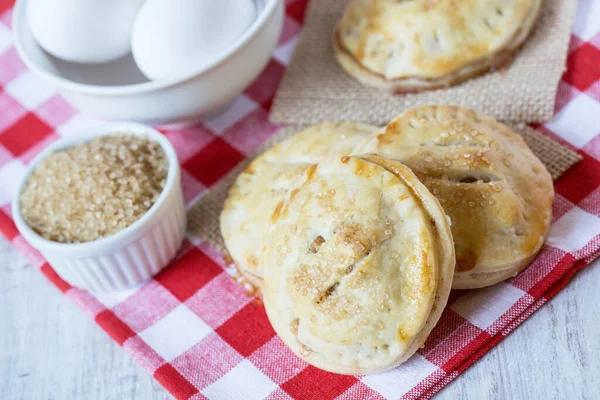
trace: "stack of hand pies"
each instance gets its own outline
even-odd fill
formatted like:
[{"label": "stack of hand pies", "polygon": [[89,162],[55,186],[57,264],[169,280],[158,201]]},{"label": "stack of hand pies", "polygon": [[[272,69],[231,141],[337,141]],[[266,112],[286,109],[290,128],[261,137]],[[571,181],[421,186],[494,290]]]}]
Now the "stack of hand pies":
[{"label": "stack of hand pies", "polygon": [[[466,109],[449,106],[427,106],[405,111],[383,128],[355,123],[327,123],[305,130],[259,156],[239,176],[226,200],[221,218],[221,230],[231,256],[242,278],[262,295],[269,319],[278,335],[295,353],[318,368],[342,374],[365,374],[391,369],[408,359],[424,343],[444,309],[451,289],[479,288],[492,285],[516,275],[529,264],[541,249],[549,228],[554,194],[551,176],[518,134],[499,122]],[[543,0],[351,0],[335,31],[333,51],[340,66],[361,83],[399,93],[432,89],[453,85],[508,63],[532,31]]]},{"label": "stack of hand pies", "polygon": [[278,335],[298,355],[315,366],[328,371],[346,374],[366,374],[390,369],[405,361],[425,342],[446,304],[451,288],[464,289],[489,286],[513,276],[529,264],[541,248],[550,225],[553,187],[549,173],[517,133],[493,119],[463,108],[448,106],[427,106],[405,111],[383,128],[353,123],[327,123],[305,130],[258,156],[239,176],[226,200],[221,218],[221,230],[231,256],[241,275],[261,292],[269,319]]}]

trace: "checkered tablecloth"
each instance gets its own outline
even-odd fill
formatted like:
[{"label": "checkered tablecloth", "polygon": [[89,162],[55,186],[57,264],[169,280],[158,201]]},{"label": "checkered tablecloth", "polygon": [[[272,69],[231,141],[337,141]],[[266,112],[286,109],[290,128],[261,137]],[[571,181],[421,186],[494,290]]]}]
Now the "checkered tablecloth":
[{"label": "checkered tablecloth", "polygon": [[[18,57],[11,39],[11,0],[0,0],[0,231],[62,292],[81,308],[169,391],[177,398],[244,399],[429,398],[472,364],[561,289],[577,271],[588,264],[600,254],[600,0],[581,0],[573,31],[567,70],[559,87],[555,119],[539,128],[542,132],[579,152],[584,159],[557,181],[553,223],[547,244],[535,262],[523,273],[511,280],[485,289],[452,293],[449,305],[424,347],[408,362],[389,372],[361,377],[336,375],[314,368],[292,354],[276,336],[267,319],[263,306],[235,284],[228,274],[221,255],[199,237],[189,236],[178,258],[153,280],[137,288],[114,294],[92,294],[72,287],[60,278],[38,253],[21,237],[11,219],[10,201],[27,163],[45,146],[58,138],[100,122],[73,109],[57,94],[55,89],[27,70]],[[264,72],[224,114],[199,126],[163,132],[176,147],[183,168],[182,183],[187,204],[191,205],[280,127],[268,122],[267,115],[276,88],[283,74],[301,29],[306,0],[288,0],[284,31],[273,58]]]}]

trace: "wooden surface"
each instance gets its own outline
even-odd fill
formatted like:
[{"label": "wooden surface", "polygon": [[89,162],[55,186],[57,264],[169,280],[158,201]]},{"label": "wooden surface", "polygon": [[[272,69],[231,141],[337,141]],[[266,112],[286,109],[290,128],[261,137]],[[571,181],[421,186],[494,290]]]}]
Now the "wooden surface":
[{"label": "wooden surface", "polygon": [[[55,288],[1,237],[0,240],[0,399],[167,399],[171,396],[145,371],[141,368],[86,315]],[[600,266],[597,262],[576,276],[566,288],[478,362],[439,393],[435,399],[600,399]]]}]

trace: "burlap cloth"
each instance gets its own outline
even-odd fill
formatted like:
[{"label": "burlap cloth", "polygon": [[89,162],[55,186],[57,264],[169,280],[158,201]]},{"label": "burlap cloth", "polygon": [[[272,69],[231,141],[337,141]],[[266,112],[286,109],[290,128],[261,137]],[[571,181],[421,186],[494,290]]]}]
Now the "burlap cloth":
[{"label": "burlap cloth", "polygon": [[533,122],[543,122],[552,118],[557,86],[564,70],[572,23],[576,10],[577,1],[571,0],[545,0],[541,14],[534,31],[514,60],[511,66],[504,70],[487,74],[451,88],[406,95],[396,95],[364,86],[350,77],[338,66],[334,57],[332,43],[332,32],[347,2],[343,0],[313,0],[308,8],[304,27],[291,62],[274,101],[270,117],[275,122],[316,124],[325,121],[337,121],[346,120],[383,125],[404,110],[418,105],[441,105],[450,104],[464,106],[504,121]]},{"label": "burlap cloth", "polygon": [[[248,158],[233,170],[227,177],[223,179],[202,197],[188,210],[188,229],[191,234],[200,237],[217,250],[226,251],[219,228],[219,217],[226,197],[230,187],[239,173],[253,158]],[[544,136],[528,126],[523,124],[511,124],[513,129],[522,134],[528,145],[536,155],[546,166],[552,177],[556,179],[569,168],[581,159],[580,155]],[[263,145],[259,148],[256,154],[260,153],[308,126],[308,124],[302,125],[289,125],[281,129]]]}]

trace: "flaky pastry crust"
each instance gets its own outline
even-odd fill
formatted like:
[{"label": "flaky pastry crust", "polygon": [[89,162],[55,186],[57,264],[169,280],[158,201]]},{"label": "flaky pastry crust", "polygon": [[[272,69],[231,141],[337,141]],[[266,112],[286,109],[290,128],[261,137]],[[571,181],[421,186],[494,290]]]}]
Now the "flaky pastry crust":
[{"label": "flaky pastry crust", "polygon": [[458,2],[451,0],[351,0],[335,31],[333,40],[336,59],[346,72],[364,84],[399,93],[414,92],[451,86],[509,64],[514,56],[532,31],[541,9],[542,0],[462,0]]},{"label": "flaky pastry crust", "polygon": [[460,107],[444,106],[426,106],[408,110],[390,122],[384,130],[373,135],[355,149],[355,154],[375,153],[398,160],[412,169],[419,178],[440,201],[445,211],[451,218],[457,262],[453,288],[462,289],[483,287],[491,285],[515,275],[529,264],[542,247],[551,222],[554,193],[552,179],[545,167],[527,146],[522,137],[494,119]]},{"label": "flaky pastry crust", "polygon": [[229,193],[220,217],[220,227],[227,248],[241,275],[260,292],[262,277],[260,262],[263,244],[263,238],[268,226],[270,217],[279,201],[292,189],[301,183],[307,167],[330,156],[349,154],[357,144],[379,128],[370,125],[343,123],[326,123],[308,128],[268,150],[256,158],[237,178]]},{"label": "flaky pastry crust", "polygon": [[327,159],[307,169],[304,183],[282,200],[273,215],[271,229],[265,238],[264,267],[264,301],[268,316],[276,332],[292,351],[316,367],[333,372],[345,374],[364,374],[390,369],[405,361],[422,345],[439,318],[448,298],[455,263],[453,242],[447,218],[439,203],[408,168],[398,162],[374,155],[361,157],[339,157]]}]

